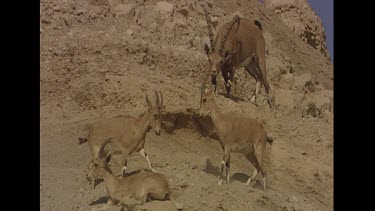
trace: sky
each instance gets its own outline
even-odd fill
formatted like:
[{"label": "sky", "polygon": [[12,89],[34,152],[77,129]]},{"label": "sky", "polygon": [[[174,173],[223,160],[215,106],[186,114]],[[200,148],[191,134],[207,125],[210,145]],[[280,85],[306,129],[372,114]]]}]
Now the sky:
[{"label": "sky", "polygon": [[315,11],[322,21],[326,36],[326,43],[331,57],[332,63],[334,60],[334,52],[333,45],[334,41],[333,37],[334,33],[333,26],[334,28],[333,12],[334,14],[333,4],[334,0],[308,0],[311,6]]}]

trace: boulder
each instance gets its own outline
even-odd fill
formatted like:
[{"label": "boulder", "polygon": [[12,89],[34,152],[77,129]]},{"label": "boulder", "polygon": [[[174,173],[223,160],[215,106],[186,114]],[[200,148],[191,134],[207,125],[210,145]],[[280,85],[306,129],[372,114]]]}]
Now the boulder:
[{"label": "boulder", "polygon": [[155,5],[154,10],[155,11],[161,14],[166,15],[171,15],[169,16],[173,15],[174,9],[174,5],[170,3],[162,1],[160,1]]}]

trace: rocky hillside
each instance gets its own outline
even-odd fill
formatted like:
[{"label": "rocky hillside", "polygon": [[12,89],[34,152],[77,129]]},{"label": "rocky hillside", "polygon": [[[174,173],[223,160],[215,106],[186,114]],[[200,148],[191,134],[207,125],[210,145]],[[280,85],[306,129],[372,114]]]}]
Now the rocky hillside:
[{"label": "rocky hillside", "polygon": [[306,43],[310,45],[315,49],[322,53],[326,58],[331,59],[326,45],[326,37],[322,23],[321,19],[317,15],[310,5],[307,0],[266,0],[265,2],[268,7],[281,19],[284,24],[296,34]]},{"label": "rocky hillside", "polygon": [[[202,45],[208,42],[207,24],[199,4],[194,0],[170,0],[166,1],[146,0],[89,0],[85,1],[67,0],[40,0],[40,10],[41,68],[40,73],[41,185],[41,210],[89,210],[104,202],[107,195],[103,190],[103,184],[93,191],[85,178],[86,166],[91,154],[87,145],[77,145],[77,138],[87,136],[89,126],[97,120],[122,115],[138,116],[146,110],[145,94],[152,96],[154,89],[163,91],[165,106],[162,136],[151,133],[146,137],[146,149],[155,168],[169,178],[173,202],[151,202],[135,208],[139,210],[165,210],[170,207],[182,210],[333,210],[333,67],[324,43],[324,32],[319,21],[311,23],[309,18],[317,16],[302,5],[300,9],[274,5],[274,1],[266,1],[265,5],[255,0],[205,1],[216,31],[236,14],[246,18],[259,20],[262,24],[267,48],[267,72],[272,92],[275,96],[276,108],[272,111],[267,105],[263,87],[256,105],[248,101],[255,89],[255,80],[243,70],[237,71],[236,84],[233,89],[234,100],[223,97],[220,93],[224,89],[223,80],[219,80],[219,92],[215,97],[222,111],[255,118],[264,123],[266,129],[275,140],[272,146],[267,146],[267,160],[268,190],[263,192],[259,180],[252,188],[244,184],[255,168],[243,156],[235,154],[231,160],[232,184],[217,186],[218,171],[223,153],[209,118],[197,118],[196,111],[199,105],[199,89],[202,77],[207,73],[208,63]],[[138,155],[129,159],[129,170],[147,169],[147,164]],[[299,14],[304,21],[300,24],[295,22],[295,14]],[[307,36],[303,30],[307,25],[311,27]]]}]

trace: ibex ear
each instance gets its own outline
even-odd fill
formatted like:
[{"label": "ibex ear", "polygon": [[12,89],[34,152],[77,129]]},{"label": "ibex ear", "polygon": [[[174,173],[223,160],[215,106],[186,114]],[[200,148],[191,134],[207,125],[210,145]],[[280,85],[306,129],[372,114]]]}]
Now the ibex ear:
[{"label": "ibex ear", "polygon": [[206,42],[204,45],[204,50],[207,56],[209,55],[210,50],[208,45],[207,44]]}]

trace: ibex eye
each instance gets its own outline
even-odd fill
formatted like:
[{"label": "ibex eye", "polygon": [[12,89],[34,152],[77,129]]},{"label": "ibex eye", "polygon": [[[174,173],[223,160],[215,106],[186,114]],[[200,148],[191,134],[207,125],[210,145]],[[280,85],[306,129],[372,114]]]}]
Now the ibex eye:
[{"label": "ibex eye", "polygon": [[206,102],[206,99],[205,98],[201,101]]},{"label": "ibex eye", "polygon": [[154,118],[156,119],[158,117],[157,114],[154,114]]}]

